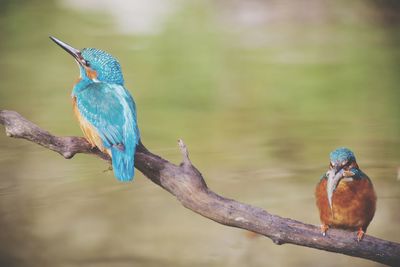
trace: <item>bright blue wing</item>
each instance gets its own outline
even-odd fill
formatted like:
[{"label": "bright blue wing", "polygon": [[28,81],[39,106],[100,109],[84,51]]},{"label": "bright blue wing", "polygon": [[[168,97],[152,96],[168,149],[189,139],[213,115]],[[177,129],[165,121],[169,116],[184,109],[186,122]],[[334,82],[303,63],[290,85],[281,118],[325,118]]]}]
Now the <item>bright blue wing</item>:
[{"label": "bright blue wing", "polygon": [[136,119],[136,109],[133,99],[127,90],[121,85],[96,82],[88,85],[87,87],[76,94],[76,103],[81,115],[96,129],[103,143],[104,147],[111,150],[112,156],[112,160],[114,172],[117,178],[122,181],[128,181],[133,179],[134,171],[134,154],[140,137]]}]

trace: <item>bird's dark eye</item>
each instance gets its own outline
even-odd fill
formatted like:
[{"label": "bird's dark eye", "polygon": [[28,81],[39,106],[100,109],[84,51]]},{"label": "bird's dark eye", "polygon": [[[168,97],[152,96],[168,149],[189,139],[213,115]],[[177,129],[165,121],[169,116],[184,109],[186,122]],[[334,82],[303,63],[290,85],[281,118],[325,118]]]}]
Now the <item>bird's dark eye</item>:
[{"label": "bird's dark eye", "polygon": [[85,62],[86,66],[90,66],[90,65],[89,61],[85,60]]}]

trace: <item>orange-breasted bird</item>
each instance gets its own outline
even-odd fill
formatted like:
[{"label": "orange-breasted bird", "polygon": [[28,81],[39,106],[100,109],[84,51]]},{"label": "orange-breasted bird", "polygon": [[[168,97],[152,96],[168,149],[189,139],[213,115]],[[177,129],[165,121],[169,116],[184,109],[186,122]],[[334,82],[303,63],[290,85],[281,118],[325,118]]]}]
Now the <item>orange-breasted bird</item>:
[{"label": "orange-breasted bird", "polygon": [[319,211],[321,223],[321,230],[324,237],[329,227],[345,229],[357,231],[357,241],[361,240],[369,225],[374,216],[376,205],[376,195],[371,181],[367,175],[360,170],[353,152],[346,148],[339,148],[330,153],[330,163],[328,171],[322,177],[315,190],[316,202]]},{"label": "orange-breasted bird", "polygon": [[136,110],[135,103],[129,91],[125,89],[123,76],[119,62],[113,56],[102,50],[93,48],[85,48],[80,51],[61,41],[54,37],[50,37],[54,42],[66,51],[73,56],[79,67],[80,72],[80,76],[72,91],[72,100],[75,114],[78,119],[82,130],[86,138],[91,145],[97,147],[105,153],[109,154],[112,159],[112,165],[114,173],[117,179],[124,182],[133,180],[134,174],[134,159],[136,148],[139,142],[140,138],[136,117]]}]

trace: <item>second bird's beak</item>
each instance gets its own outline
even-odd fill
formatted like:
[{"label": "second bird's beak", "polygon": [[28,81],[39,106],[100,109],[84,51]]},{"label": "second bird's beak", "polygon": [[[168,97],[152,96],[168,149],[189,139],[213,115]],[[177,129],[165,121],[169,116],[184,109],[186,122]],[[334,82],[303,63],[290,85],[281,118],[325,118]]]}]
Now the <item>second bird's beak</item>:
[{"label": "second bird's beak", "polygon": [[333,193],[335,190],[339,182],[343,177],[343,172],[344,174],[343,168],[339,166],[335,166],[327,172],[328,176],[326,189],[327,191],[327,195],[329,203],[331,209],[332,211],[332,199]]},{"label": "second bird's beak", "polygon": [[85,66],[87,65],[85,60],[83,58],[80,51],[67,44],[56,38],[52,36],[49,36],[49,38],[66,51],[75,58],[75,59],[80,65]]}]

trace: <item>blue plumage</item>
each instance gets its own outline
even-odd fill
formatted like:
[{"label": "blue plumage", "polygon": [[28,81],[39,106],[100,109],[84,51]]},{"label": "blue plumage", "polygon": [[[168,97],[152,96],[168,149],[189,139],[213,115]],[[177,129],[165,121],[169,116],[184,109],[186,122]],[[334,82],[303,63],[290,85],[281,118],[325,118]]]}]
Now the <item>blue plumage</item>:
[{"label": "blue plumage", "polygon": [[341,163],[347,161],[351,162],[356,161],[355,157],[353,152],[347,148],[343,147],[339,148],[338,148],[330,153],[330,158],[331,162],[336,163]]},{"label": "blue plumage", "polygon": [[[124,181],[132,180],[134,173],[134,158],[136,147],[139,141],[139,132],[136,120],[136,114],[135,103],[127,90],[121,85],[98,82],[94,83],[90,83],[84,87],[75,91],[76,104],[83,118],[87,120],[97,131],[102,141],[104,148],[111,151],[112,163],[115,175],[119,180]],[[79,82],[74,88],[80,88]]]},{"label": "blue plumage", "polygon": [[364,179],[364,178],[369,180],[368,176],[363,172],[361,171],[356,162],[356,158],[353,152],[349,149],[344,147],[341,147],[336,149],[330,153],[330,157],[331,163],[332,163],[336,166],[342,166],[349,165],[348,169],[352,174],[352,178],[355,179]]},{"label": "blue plumage", "polygon": [[98,80],[109,83],[123,85],[124,81],[121,68],[119,63],[113,56],[102,50],[94,48],[85,48],[81,50],[81,54],[87,65],[91,68],[97,71]]},{"label": "blue plumage", "polygon": [[134,159],[136,148],[140,140],[140,136],[136,118],[136,109],[134,101],[129,92],[125,89],[123,76],[119,62],[112,56],[106,52],[95,48],[85,48],[80,51],[68,45],[53,37],[49,37],[74,57],[78,64],[80,69],[80,79],[74,87],[72,92],[72,96],[74,100],[75,110],[83,131],[88,141],[111,156],[114,174],[119,181],[131,181],[134,176]]}]

